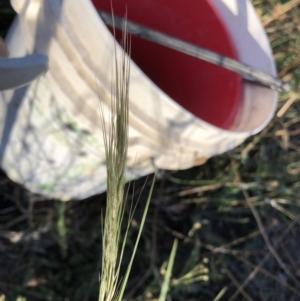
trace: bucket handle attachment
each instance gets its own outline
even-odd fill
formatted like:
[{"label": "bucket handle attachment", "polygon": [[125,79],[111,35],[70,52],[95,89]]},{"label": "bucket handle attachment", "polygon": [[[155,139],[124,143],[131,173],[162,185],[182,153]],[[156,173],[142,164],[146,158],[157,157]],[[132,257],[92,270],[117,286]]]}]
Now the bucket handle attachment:
[{"label": "bucket handle attachment", "polygon": [[47,56],[40,54],[34,54],[19,58],[0,58],[0,91],[10,89],[15,89],[24,86],[28,84],[38,77],[43,74],[47,71],[48,60]]},{"label": "bucket handle attachment", "polygon": [[153,42],[186,54],[222,67],[242,75],[243,79],[249,81],[262,85],[279,92],[288,92],[290,89],[290,84],[279,78],[275,77],[257,69],[233,59],[210,50],[184,41],[180,39],[162,33],[141,25],[124,19],[119,17],[113,16],[111,14],[98,10],[100,16],[105,24],[116,28],[122,30],[124,22],[126,22],[126,28],[127,32],[134,35]]}]

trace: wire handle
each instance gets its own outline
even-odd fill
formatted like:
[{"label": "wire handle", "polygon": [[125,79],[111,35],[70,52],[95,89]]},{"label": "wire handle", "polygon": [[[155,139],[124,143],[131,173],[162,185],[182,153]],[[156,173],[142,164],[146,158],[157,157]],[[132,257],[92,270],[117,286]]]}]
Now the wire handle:
[{"label": "wire handle", "polygon": [[[126,20],[128,33],[156,43],[175,50],[214,64],[235,72],[241,74],[245,80],[261,84],[279,92],[288,92],[290,89],[290,85],[279,78],[275,77],[250,66],[242,63],[238,61],[202,47],[189,43],[177,38],[167,35],[130,21]],[[105,24],[116,28],[122,30],[125,19],[111,15],[111,14],[98,10],[98,12]]]}]

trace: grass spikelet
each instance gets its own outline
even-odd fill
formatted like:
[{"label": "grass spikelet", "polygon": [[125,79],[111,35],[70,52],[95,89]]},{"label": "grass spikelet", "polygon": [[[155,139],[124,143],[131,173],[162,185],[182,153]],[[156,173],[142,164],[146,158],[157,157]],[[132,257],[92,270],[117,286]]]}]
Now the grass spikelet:
[{"label": "grass spikelet", "polygon": [[119,251],[121,226],[124,213],[124,174],[126,166],[126,162],[128,142],[128,116],[130,59],[125,52],[130,50],[126,30],[126,24],[125,22],[123,33],[123,45],[124,51],[118,51],[115,44],[114,63],[113,75],[115,79],[112,90],[110,126],[107,130],[102,114],[102,121],[107,167],[107,202],[103,235],[102,269],[101,273],[99,301],[109,301],[115,299],[119,283],[119,274],[120,264],[122,257],[122,247]]}]

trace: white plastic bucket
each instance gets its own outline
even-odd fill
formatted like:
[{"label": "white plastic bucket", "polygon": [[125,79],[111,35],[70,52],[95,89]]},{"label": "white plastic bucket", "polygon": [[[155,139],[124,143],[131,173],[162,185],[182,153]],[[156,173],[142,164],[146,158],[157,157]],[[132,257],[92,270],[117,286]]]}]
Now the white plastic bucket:
[{"label": "white plastic bucket", "polygon": [[[81,199],[106,190],[106,168],[100,118],[97,105],[99,98],[103,105],[106,119],[109,115],[110,92],[112,83],[111,76],[113,57],[114,38],[99,17],[90,0],[15,0],[11,2],[19,14],[12,26],[6,39],[11,56],[17,57],[36,52],[46,54],[49,58],[49,70],[47,74],[26,87],[15,90],[9,90],[0,92],[1,166],[11,179],[24,185],[32,191],[52,197],[66,200],[73,199]],[[231,149],[243,142],[246,138],[258,132],[265,127],[272,117],[276,107],[277,93],[261,86],[243,83],[242,87],[243,95],[239,111],[230,127],[226,130],[215,126],[197,117],[177,103],[147,77],[136,64],[132,61],[130,84],[130,117],[128,165],[128,178],[140,176],[154,172],[154,166],[165,169],[185,169],[203,162],[208,158]],[[274,62],[266,36],[250,2],[245,0],[212,0],[228,30],[236,47],[239,60],[275,76]]]}]

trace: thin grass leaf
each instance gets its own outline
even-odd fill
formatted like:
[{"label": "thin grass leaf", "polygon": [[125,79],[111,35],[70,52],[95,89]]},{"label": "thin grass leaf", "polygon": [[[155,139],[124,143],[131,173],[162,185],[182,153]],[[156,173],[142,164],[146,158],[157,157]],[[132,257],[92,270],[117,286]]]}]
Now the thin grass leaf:
[{"label": "thin grass leaf", "polygon": [[[133,207],[133,199],[130,206],[130,211],[129,209],[130,214],[128,220],[127,226],[123,239],[123,241],[120,253],[120,256],[122,259],[127,239],[129,230],[129,228],[133,219],[134,214],[141,195],[144,188],[148,179],[148,176],[147,178],[140,193],[135,205]],[[121,262],[120,260],[117,272],[119,274],[121,266]],[[149,202],[151,199],[152,191],[150,197]],[[148,205],[147,210],[148,212],[148,209],[149,205]],[[147,216],[147,211],[146,214]],[[146,204],[147,206],[147,203]]]},{"label": "thin grass leaf", "polygon": [[167,269],[162,286],[159,298],[159,301],[165,301],[166,299],[172,273],[173,267],[174,262],[176,254],[178,244],[178,240],[176,239],[175,238],[169,260]]},{"label": "thin grass leaf", "polygon": [[131,258],[129,263],[119,292],[118,295],[115,300],[117,301],[121,301],[123,297],[126,285],[127,285],[128,280],[131,269],[133,262],[137,249],[141,235],[146,219],[147,214],[150,203],[151,198],[155,182],[155,178],[154,176],[152,183],[148,197],[143,214],[139,230],[134,247]]},{"label": "thin grass leaf", "polygon": [[217,301],[221,300],[221,299],[224,295],[228,289],[228,288],[226,285],[218,294],[214,299],[213,301]]}]

